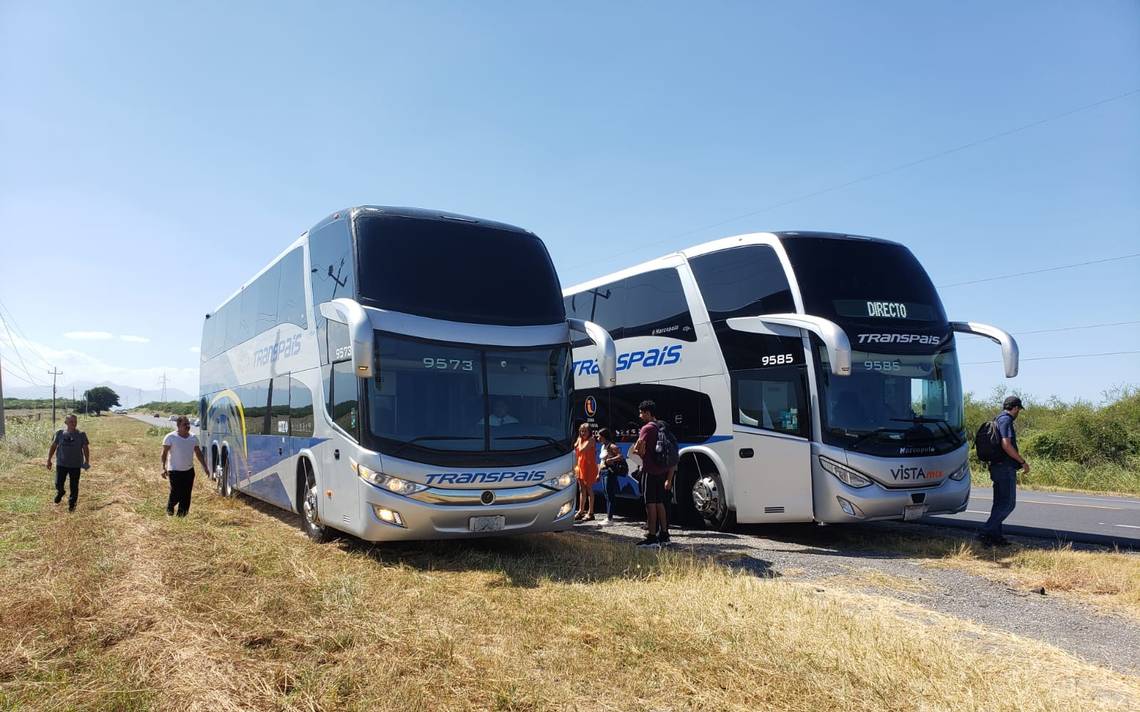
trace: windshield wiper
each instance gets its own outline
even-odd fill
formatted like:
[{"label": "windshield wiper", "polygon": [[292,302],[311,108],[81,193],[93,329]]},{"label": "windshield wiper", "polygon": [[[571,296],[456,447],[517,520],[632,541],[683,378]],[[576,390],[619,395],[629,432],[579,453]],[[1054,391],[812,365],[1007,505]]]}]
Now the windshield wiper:
[{"label": "windshield wiper", "polygon": [[[880,427],[874,430],[863,433],[856,436],[856,440],[848,446],[850,450],[857,450],[860,445],[870,439],[885,433],[891,433],[906,434],[906,430],[895,428]],[[838,432],[845,436],[851,436],[856,434],[848,430],[840,428],[832,428],[832,432]]]},{"label": "windshield wiper", "polygon": [[468,436],[438,435],[422,435],[402,442],[395,450],[388,454],[394,457],[401,452],[407,447],[418,442],[426,440],[482,440],[482,437]]},{"label": "windshield wiper", "polygon": [[910,419],[900,418],[891,418],[890,420],[897,422],[907,422],[917,424],[936,424],[942,432],[947,435],[956,446],[961,445],[964,441],[960,435],[953,430],[948,420],[940,418],[933,418],[918,416]]},{"label": "windshield wiper", "polygon": [[556,446],[561,446],[567,441],[560,441],[550,436],[532,435],[506,436],[496,436],[492,433],[492,440],[538,440]]}]

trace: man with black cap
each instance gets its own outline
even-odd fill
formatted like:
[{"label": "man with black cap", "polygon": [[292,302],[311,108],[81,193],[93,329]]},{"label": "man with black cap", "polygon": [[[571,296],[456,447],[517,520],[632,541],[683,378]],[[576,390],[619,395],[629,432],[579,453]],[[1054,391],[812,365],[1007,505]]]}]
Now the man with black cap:
[{"label": "man with black cap", "polygon": [[985,545],[1004,545],[1009,543],[1002,535],[1002,524],[1015,508],[1016,498],[1016,478],[1018,468],[1028,475],[1030,468],[1029,464],[1019,453],[1014,421],[1024,408],[1021,398],[1009,395],[1003,402],[1003,412],[997,416],[994,422],[1001,444],[1002,455],[989,463],[989,470],[993,484],[993,503],[990,517],[982,528],[979,539]]}]

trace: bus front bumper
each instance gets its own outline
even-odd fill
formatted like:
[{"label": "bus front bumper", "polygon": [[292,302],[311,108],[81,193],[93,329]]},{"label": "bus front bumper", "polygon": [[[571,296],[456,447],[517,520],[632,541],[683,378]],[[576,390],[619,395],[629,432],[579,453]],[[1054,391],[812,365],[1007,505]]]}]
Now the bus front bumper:
[{"label": "bus front bumper", "polygon": [[568,530],[573,524],[577,487],[573,485],[537,500],[519,503],[480,505],[433,504],[385,492],[369,486],[362,501],[364,527],[359,536],[363,539],[375,541],[426,540],[495,536]]},{"label": "bus front bumper", "polygon": [[912,488],[887,488],[875,483],[863,488],[855,488],[845,484],[826,472],[812,472],[815,483],[815,515],[817,521],[825,523],[839,523],[881,520],[915,520],[927,515],[957,513],[965,510],[969,501],[970,479],[968,475],[961,480],[946,479],[938,485]]}]

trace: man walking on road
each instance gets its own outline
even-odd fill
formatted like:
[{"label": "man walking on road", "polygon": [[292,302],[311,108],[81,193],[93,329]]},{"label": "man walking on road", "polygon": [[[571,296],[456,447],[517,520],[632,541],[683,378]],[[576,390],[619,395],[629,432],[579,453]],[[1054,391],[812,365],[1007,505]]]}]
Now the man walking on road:
[{"label": "man walking on road", "polygon": [[671,488],[673,470],[657,460],[656,446],[659,435],[656,413],[656,403],[650,399],[639,403],[639,416],[644,424],[639,431],[639,437],[631,451],[640,457],[644,476],[643,490],[647,514],[648,533],[646,538],[636,545],[640,547],[650,547],[665,546],[670,543],[665,505],[667,494]]},{"label": "man walking on road", "polygon": [[56,469],[56,495],[53,501],[58,505],[63,497],[65,480],[69,480],[69,494],[68,511],[74,511],[77,504],[79,488],[79,478],[81,469],[88,469],[90,465],[89,442],[85,433],[77,429],[77,417],[73,414],[65,417],[65,428],[56,432],[49,450],[46,467],[51,470],[53,457],[58,454]]},{"label": "man walking on road", "polygon": [[[177,516],[185,516],[189,510],[194,479],[194,457],[198,459],[205,472],[209,473],[197,436],[191,435],[189,419],[185,416],[178,416],[176,423],[177,430],[167,435],[163,442],[162,456],[163,478],[169,479],[170,493],[166,510],[168,515],[174,515],[177,505]],[[168,469],[168,458],[170,465]]]},{"label": "man walking on road", "polygon": [[1014,422],[1024,407],[1020,398],[1016,396],[1008,396],[1003,403],[1003,412],[995,418],[994,425],[1000,439],[1001,453],[998,458],[989,463],[989,470],[993,484],[993,501],[991,513],[978,538],[985,545],[1005,545],[1009,543],[1002,535],[1002,524],[1015,508],[1016,500],[1016,483],[1017,471],[1020,467],[1024,475],[1030,472],[1030,465],[1019,453]]}]

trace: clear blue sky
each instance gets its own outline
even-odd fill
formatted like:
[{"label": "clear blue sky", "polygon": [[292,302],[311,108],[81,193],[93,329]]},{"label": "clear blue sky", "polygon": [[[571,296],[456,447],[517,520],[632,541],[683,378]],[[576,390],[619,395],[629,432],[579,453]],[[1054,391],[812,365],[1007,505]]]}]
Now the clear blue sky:
[{"label": "clear blue sky", "polygon": [[[821,229],[880,236],[909,244],[938,285],[1140,251],[1140,93],[875,178],[729,222],[724,221],[1140,88],[1140,4],[1132,0],[1087,2],[547,3],[71,3],[1,0],[0,28],[0,298],[32,344],[22,349],[36,380],[45,381],[40,355],[66,372],[63,379],[110,380],[152,389],[164,370],[181,389],[195,392],[200,318],[297,235],[332,210],[360,202],[434,207],[517,223],[543,236],[566,285],[690,244],[759,229]],[[1140,258],[941,291],[951,318],[992,322],[1016,332],[1140,320]],[[1005,382],[997,364],[963,366],[966,389],[983,394],[1003,383],[1033,395],[1092,398],[1114,385],[1139,382],[1140,355],[1024,362],[1020,379]],[[1024,358],[1140,349],[1140,325],[1021,336]],[[961,339],[963,362],[997,359],[996,347]],[[23,374],[0,330],[6,386]]]}]

